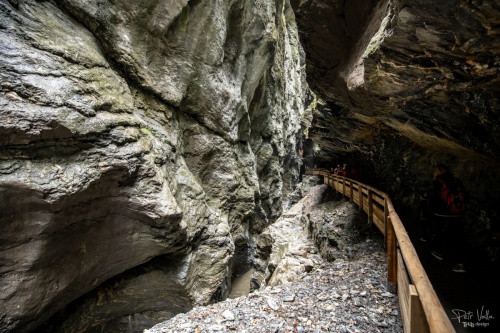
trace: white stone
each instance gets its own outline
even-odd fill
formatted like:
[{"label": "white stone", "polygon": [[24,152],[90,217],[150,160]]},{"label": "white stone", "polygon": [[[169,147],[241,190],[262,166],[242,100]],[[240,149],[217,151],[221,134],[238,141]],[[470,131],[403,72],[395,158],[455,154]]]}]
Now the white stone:
[{"label": "white stone", "polygon": [[235,320],[235,316],[234,315],[231,311],[227,310],[226,310],[221,314],[224,319],[230,321],[231,321]]}]

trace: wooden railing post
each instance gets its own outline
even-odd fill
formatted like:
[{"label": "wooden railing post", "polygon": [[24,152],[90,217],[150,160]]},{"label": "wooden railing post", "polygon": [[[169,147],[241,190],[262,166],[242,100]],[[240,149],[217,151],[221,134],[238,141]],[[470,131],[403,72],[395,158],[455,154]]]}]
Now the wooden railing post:
[{"label": "wooden railing post", "polygon": [[362,211],[363,211],[364,207],[364,199],[363,192],[363,188],[358,182],[358,192],[359,210]]},{"label": "wooden railing post", "polygon": [[351,179],[349,182],[349,193],[350,201],[353,201],[353,183]]},{"label": "wooden railing post", "polygon": [[342,187],[342,193],[345,197],[345,178],[343,178]]},{"label": "wooden railing post", "polygon": [[368,189],[367,197],[368,211],[367,216],[368,214],[368,221],[369,223],[373,223],[373,207],[372,190],[370,189]]},{"label": "wooden railing post", "polygon": [[408,310],[410,319],[409,328],[410,333],[429,333],[430,329],[420,300],[419,295],[414,285],[409,285],[409,308]]},{"label": "wooden railing post", "polygon": [[395,234],[393,226],[391,220],[390,216],[386,216],[386,222],[387,230],[386,228],[387,248],[387,262],[388,268],[387,287],[387,291],[392,293],[396,293],[397,283],[397,247]]},{"label": "wooden railing post", "polygon": [[384,241],[387,242],[388,227],[389,221],[388,217],[389,217],[388,209],[387,200],[388,199],[384,198],[384,210],[383,214],[385,223],[384,224],[384,231],[385,229],[384,237]]}]

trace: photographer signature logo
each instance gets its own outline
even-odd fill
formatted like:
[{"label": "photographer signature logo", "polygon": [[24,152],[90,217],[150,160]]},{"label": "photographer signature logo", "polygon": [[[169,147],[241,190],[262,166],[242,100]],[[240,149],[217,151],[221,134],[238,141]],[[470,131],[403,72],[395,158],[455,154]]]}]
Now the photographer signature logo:
[{"label": "photographer signature logo", "polygon": [[465,327],[488,327],[490,324],[489,320],[495,319],[495,317],[491,315],[489,310],[485,309],[483,305],[480,310],[479,308],[475,311],[467,311],[459,309],[454,309],[452,310],[454,317],[450,318],[453,320],[457,320],[459,324],[463,325]]}]

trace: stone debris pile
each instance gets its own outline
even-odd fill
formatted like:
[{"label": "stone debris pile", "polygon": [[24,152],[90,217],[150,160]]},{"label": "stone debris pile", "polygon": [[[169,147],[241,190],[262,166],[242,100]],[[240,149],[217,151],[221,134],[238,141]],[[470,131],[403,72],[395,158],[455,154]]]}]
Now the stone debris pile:
[{"label": "stone debris pile", "polygon": [[[339,259],[332,263],[324,262],[310,273],[306,273],[296,282],[274,287],[269,287],[248,295],[203,307],[196,307],[187,313],[179,315],[144,332],[149,333],[214,332],[341,332],[403,332],[396,295],[386,292],[385,284],[386,272],[385,255],[382,246],[376,246],[376,250],[355,261]],[[374,240],[366,240],[366,247],[373,249]]]}]

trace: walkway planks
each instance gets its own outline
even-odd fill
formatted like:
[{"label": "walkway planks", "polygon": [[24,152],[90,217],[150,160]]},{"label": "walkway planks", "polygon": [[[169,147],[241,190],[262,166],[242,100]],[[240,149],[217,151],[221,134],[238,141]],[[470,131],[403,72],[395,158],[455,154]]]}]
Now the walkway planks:
[{"label": "walkway planks", "polygon": [[445,333],[455,331],[431,284],[406,231],[389,197],[386,193],[362,183],[342,176],[330,174],[326,169],[307,169],[305,174],[323,176],[324,183],[341,193],[355,203],[367,214],[369,221],[373,222],[384,236],[387,246],[388,270],[388,289],[397,286],[398,294],[405,332],[409,333],[420,332]]}]

